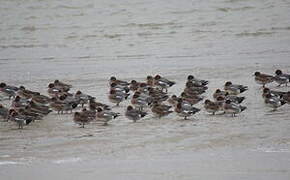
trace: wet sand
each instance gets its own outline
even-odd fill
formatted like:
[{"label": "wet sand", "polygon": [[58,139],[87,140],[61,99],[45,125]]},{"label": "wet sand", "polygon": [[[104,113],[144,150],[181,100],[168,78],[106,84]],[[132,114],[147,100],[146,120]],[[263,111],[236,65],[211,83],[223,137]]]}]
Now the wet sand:
[{"label": "wet sand", "polygon": [[[270,63],[260,64],[255,67],[249,64],[237,63],[233,65],[216,65],[215,67],[201,66],[195,74],[202,78],[210,80],[209,89],[206,95],[209,99],[215,88],[221,88],[225,80],[229,80],[249,86],[249,90],[243,94],[247,98],[244,104],[249,108],[235,118],[225,115],[209,115],[203,110],[188,121],[183,120],[174,114],[161,119],[156,118],[150,115],[137,123],[133,123],[123,116],[111,122],[109,126],[103,126],[93,123],[82,129],[73,123],[71,114],[64,115],[50,114],[42,120],[25,127],[24,130],[17,130],[14,123],[1,122],[1,175],[10,179],[18,179],[23,176],[29,178],[48,173],[53,175],[42,178],[46,179],[57,178],[92,179],[97,177],[111,179],[119,178],[124,179],[178,179],[206,178],[229,179],[271,179],[275,177],[279,179],[285,179],[289,178],[290,153],[289,149],[290,143],[290,122],[288,117],[290,105],[286,105],[274,113],[264,105],[260,93],[262,88],[254,82],[252,75],[256,68],[269,73],[275,68]],[[186,69],[182,69],[180,64],[180,70],[165,73],[168,77],[177,81],[177,85],[170,90],[170,94],[181,92],[187,74],[191,73]],[[107,91],[107,80],[103,79],[97,86],[87,86],[85,82],[81,83],[80,89],[95,89]],[[105,93],[100,95],[90,91],[97,99],[108,103]],[[128,102],[124,102],[120,107],[115,107],[114,111],[124,114],[124,110]],[[281,62],[281,68],[290,68],[290,64]],[[286,86],[278,90],[290,90]],[[272,83],[270,87],[275,88],[276,84]],[[202,103],[196,106],[202,108]],[[146,73],[140,73],[140,77]],[[74,84],[74,81],[66,81]]]},{"label": "wet sand", "polygon": [[[57,115],[55,112],[19,131],[14,123],[0,122],[0,179],[146,179],[283,179],[288,180],[290,176],[290,131],[289,104],[272,113],[264,104],[261,95],[261,87],[254,82],[253,72],[259,71],[271,74],[278,68],[290,74],[290,40],[289,21],[290,3],[284,0],[270,1],[227,0],[215,1],[154,1],[122,2],[118,4],[109,0],[105,2],[73,0],[70,5],[63,1],[13,0],[4,2],[0,8],[0,81],[16,86],[23,85],[29,89],[46,93],[48,83],[58,78],[73,85],[72,93],[79,90],[92,95],[99,101],[110,104],[107,98],[108,88],[108,78],[113,75],[121,79],[144,81],[147,75],[160,74],[178,83],[169,90],[169,94],[178,94],[182,91],[187,75],[192,74],[199,78],[209,80],[209,89],[205,95],[209,99],[216,88],[222,88],[225,81],[248,85],[250,90],[242,94],[246,99],[243,104],[249,108],[235,118],[223,115],[209,115],[203,110],[188,121],[184,121],[175,114],[159,119],[150,115],[140,122],[134,123],[121,116],[106,126],[93,123],[83,129],[73,123],[71,114]],[[112,109],[123,114],[128,101]],[[274,82],[269,88],[289,91],[290,87],[277,87]],[[202,108],[202,102],[195,107]],[[2,104],[9,105],[7,100]]]}]

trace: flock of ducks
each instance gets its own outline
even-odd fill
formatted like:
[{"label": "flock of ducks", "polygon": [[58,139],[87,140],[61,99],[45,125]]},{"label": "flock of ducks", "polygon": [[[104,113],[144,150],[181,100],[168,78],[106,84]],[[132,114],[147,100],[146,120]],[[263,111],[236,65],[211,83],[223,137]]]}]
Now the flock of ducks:
[{"label": "flock of ducks", "polygon": [[[217,88],[213,95],[213,100],[205,99],[203,95],[207,90],[208,81],[196,78],[192,75],[188,76],[183,90],[179,96],[175,95],[169,96],[168,89],[177,83],[159,75],[154,76],[148,76],[144,82],[137,82],[135,79],[130,82],[124,81],[112,76],[109,80],[109,89],[108,98],[111,103],[117,106],[126,101],[130,102],[125,111],[125,117],[135,122],[147,116],[151,111],[154,116],[161,118],[173,113],[175,113],[182,118],[187,119],[202,110],[193,106],[203,101],[203,107],[209,113],[214,115],[218,113],[223,114],[229,114],[234,116],[246,110],[246,106],[240,104],[247,98],[239,95],[248,90],[247,86],[236,84],[229,81],[224,84],[223,90]],[[15,121],[20,129],[34,121],[39,120],[53,111],[59,114],[68,113],[73,113],[73,121],[83,127],[93,121],[107,125],[109,121],[120,116],[120,113],[112,111],[112,106],[96,101],[96,98],[80,91],[74,93],[70,92],[72,85],[56,80],[48,85],[47,92],[48,96],[27,89],[23,86],[17,87],[9,85],[5,83],[0,83],[0,95],[12,101],[9,109],[0,103],[0,117],[7,121]],[[275,110],[287,103],[290,104],[290,92],[275,91],[265,87],[266,85],[275,81],[279,86],[286,85],[290,82],[290,75],[284,73],[280,70],[276,70],[275,75],[270,75],[258,72],[254,72],[255,81],[263,86],[263,91],[262,96],[266,105]]]},{"label": "flock of ducks", "polygon": [[258,72],[255,72],[254,77],[255,75],[255,81],[263,86],[263,90],[262,97],[263,98],[266,105],[271,108],[275,111],[280,107],[287,103],[288,104],[290,104],[290,91],[287,92],[283,91],[278,91],[272,90],[266,87],[266,84],[273,83],[271,82],[275,82],[279,85],[276,87],[279,87],[283,85],[287,86],[290,80],[290,74],[283,73],[281,70],[276,70],[274,76],[271,75]]}]

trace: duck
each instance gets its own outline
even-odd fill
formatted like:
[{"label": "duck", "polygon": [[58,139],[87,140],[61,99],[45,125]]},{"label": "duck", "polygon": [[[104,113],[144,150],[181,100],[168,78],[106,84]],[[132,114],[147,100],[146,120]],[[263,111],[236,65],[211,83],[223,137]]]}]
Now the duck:
[{"label": "duck", "polygon": [[127,94],[125,94],[121,92],[113,90],[110,90],[108,97],[110,102],[114,103],[115,104],[117,105],[115,106],[119,106],[120,103],[128,98],[129,95]]},{"label": "duck", "polygon": [[149,74],[146,78],[147,81],[146,82],[147,85],[151,87],[155,86],[154,85],[154,78],[150,75]]},{"label": "duck", "polygon": [[111,83],[110,86],[110,90],[113,90],[124,93],[124,94],[128,94],[129,95],[130,90],[129,86],[125,86],[119,85],[116,83]]},{"label": "duck", "polygon": [[9,113],[9,120],[16,122],[18,125],[18,129],[23,129],[24,124],[26,125],[30,124],[33,120],[32,118],[27,116],[21,115],[17,112],[15,110],[11,109]]},{"label": "duck", "polygon": [[215,103],[219,106],[220,110],[223,110],[223,106],[226,100],[225,101],[225,97],[221,96],[217,97],[217,99],[215,101]]},{"label": "duck", "polygon": [[153,102],[154,101],[161,102],[165,101],[170,97],[166,94],[168,93],[165,93],[158,89],[151,88],[147,89],[149,90],[149,95]]},{"label": "duck", "polygon": [[137,91],[141,84],[141,82],[137,82],[136,80],[131,80],[129,88],[131,91]]},{"label": "duck", "polygon": [[282,96],[288,93],[284,91],[282,91],[272,90],[268,88],[263,88],[263,93],[264,95],[269,93],[278,97]]},{"label": "duck", "polygon": [[102,108],[97,108],[97,112],[96,117],[97,121],[103,122],[104,124],[102,125],[108,125],[108,122],[112,120],[113,119],[118,118],[116,117],[120,116],[120,113],[117,113],[110,111],[103,110]]},{"label": "duck", "polygon": [[147,107],[151,104],[150,101],[149,102],[147,98],[140,97],[140,94],[139,93],[135,93],[132,98],[131,100],[131,104],[137,108],[141,111],[146,107]]},{"label": "duck", "polygon": [[128,81],[119,80],[114,76],[112,76],[109,81],[109,83],[110,85],[114,83],[115,84],[120,85],[118,86],[129,87],[130,83],[126,82]]},{"label": "duck", "polygon": [[264,88],[266,84],[272,83],[275,79],[274,76],[258,72],[255,72],[254,74],[256,83],[261,84],[263,88]]},{"label": "duck", "polygon": [[174,106],[176,106],[178,102],[178,98],[179,99],[176,95],[172,95],[167,101],[168,103]]},{"label": "duck", "polygon": [[272,94],[268,94],[266,95],[265,96],[264,101],[266,105],[267,106],[273,109],[273,111],[274,111],[278,110],[276,109],[284,105],[285,103],[286,105],[286,100],[285,102],[282,98],[282,100],[278,97],[274,97],[270,95]]},{"label": "duck", "polygon": [[81,104],[81,107],[84,107],[85,104],[88,104],[90,99],[94,99],[96,98],[89,95],[82,93],[80,90],[76,92],[74,96],[75,100],[78,101],[79,104]]},{"label": "duck", "polygon": [[47,92],[50,97],[58,97],[61,92],[64,92],[60,89],[56,88],[54,84],[52,83],[51,82],[48,86],[48,88]]},{"label": "duck", "polygon": [[206,86],[200,85],[200,84],[189,81],[190,82],[187,82],[185,86],[187,87],[185,88],[189,88],[193,90],[200,91],[205,91],[209,88]]},{"label": "duck", "polygon": [[41,93],[33,91],[30,90],[27,90],[24,86],[20,86],[18,92],[17,90],[17,95],[23,98],[29,99],[32,98],[33,95],[37,95]]},{"label": "duck", "polygon": [[204,94],[206,91],[202,89],[198,89],[189,87],[186,87],[183,92],[185,92],[187,95],[192,96],[198,96]]},{"label": "duck", "polygon": [[200,109],[190,106],[184,106],[180,101],[176,106],[174,110],[177,114],[178,116],[183,117],[184,117],[184,120],[187,120],[187,118],[195,114],[200,111]]},{"label": "duck", "polygon": [[161,75],[157,75],[154,77],[154,81],[153,81],[155,86],[160,87],[163,92],[164,89],[166,93],[168,92],[168,88],[171,87],[176,84],[174,81],[171,81],[165,78],[160,76]]},{"label": "duck", "polygon": [[45,115],[49,114],[49,113],[53,111],[51,110],[50,110],[48,106],[44,105],[37,104],[32,101],[31,100],[27,106],[28,109],[33,112],[38,114]]},{"label": "duck", "polygon": [[72,114],[73,109],[74,109],[79,105],[76,103],[66,103],[62,101],[61,101],[54,97],[54,98],[51,99],[51,103],[48,105],[52,108],[51,109],[55,111],[59,114],[61,113],[62,114],[65,112],[69,112],[69,110]]},{"label": "duck", "polygon": [[238,114],[242,112],[248,108],[246,106],[238,105],[234,103],[233,104],[230,100],[226,100],[224,104],[223,105],[223,109],[225,113],[230,114],[234,117],[237,115],[235,114]]},{"label": "duck", "polygon": [[288,104],[290,104],[290,91],[287,92],[287,93],[282,96],[282,99]]},{"label": "duck", "polygon": [[89,102],[89,107],[93,106],[96,107],[100,107],[105,110],[111,110],[111,107],[109,105],[99,102],[98,102],[94,99],[90,99]]},{"label": "duck", "polygon": [[263,91],[262,96],[264,100],[268,98],[267,97],[268,93],[271,97],[273,97],[281,99],[285,93],[286,93],[288,92],[278,91],[271,90],[268,88],[264,88]]},{"label": "duck", "polygon": [[130,105],[128,106],[127,107],[125,112],[125,116],[130,120],[134,120],[132,121],[135,122],[139,120],[147,115],[147,113],[143,111],[135,109]]},{"label": "duck", "polygon": [[174,111],[169,110],[173,107],[171,106],[170,106],[163,104],[159,104],[159,103],[155,101],[154,103],[153,101],[153,104],[151,108],[152,113],[158,117],[160,118],[168,115],[174,112]]},{"label": "duck", "polygon": [[39,114],[31,111],[30,110],[28,106],[27,106],[24,108],[18,109],[17,112],[21,115],[28,116],[26,117],[31,117],[33,121],[37,120],[41,120],[44,116],[43,114]]},{"label": "duck", "polygon": [[140,84],[137,90],[135,91],[137,92],[144,93],[148,94],[149,93],[149,89],[154,87],[152,86],[150,86],[145,83],[140,83]]},{"label": "duck", "polygon": [[49,88],[48,92],[53,94],[51,95],[54,95],[54,93],[55,93],[59,92],[57,93],[67,92],[71,89],[70,88],[69,86],[64,86],[60,84],[50,83],[49,82],[48,88]]},{"label": "duck", "polygon": [[42,95],[39,93],[35,94],[33,94],[32,97],[32,99],[31,99],[34,103],[39,104],[45,105],[49,104],[50,100],[50,98],[44,95]]},{"label": "duck", "polygon": [[0,82],[0,92],[3,96],[8,97],[9,101],[12,97],[13,99],[16,95],[16,93],[19,89],[18,87],[7,85],[7,84],[2,82],[1,84]]},{"label": "duck", "polygon": [[182,92],[180,97],[184,100],[185,100],[191,104],[192,105],[194,105],[198,103],[203,100],[203,97],[197,96],[191,96],[187,94],[184,92]]},{"label": "duck", "polygon": [[60,87],[64,87],[62,88],[69,89],[73,87],[71,86],[73,85],[69,84],[59,81],[57,78],[54,82],[54,85]]},{"label": "duck", "polygon": [[213,95],[213,97],[216,101],[217,97],[221,96],[225,97],[227,94],[227,92],[225,91],[219,90],[221,89],[216,89],[216,90]]},{"label": "duck", "polygon": [[7,120],[9,112],[8,108],[4,107],[1,103],[0,106],[0,117],[1,117],[5,120]]},{"label": "duck", "polygon": [[194,82],[194,83],[199,85],[202,86],[206,86],[209,82],[210,81],[195,78],[193,75],[188,75],[187,80],[187,82]]},{"label": "duck", "polygon": [[212,101],[208,99],[206,99],[204,103],[204,107],[205,109],[208,113],[212,113],[214,116],[216,112],[220,111],[221,106],[216,102]]},{"label": "duck", "polygon": [[282,71],[278,69],[278,70],[275,71],[275,75],[276,74],[274,78],[275,82],[278,83],[278,87],[284,84],[285,84],[286,87],[290,80],[290,74],[286,74],[282,72]]},{"label": "duck", "polygon": [[88,116],[89,119],[90,117],[91,121],[92,121],[96,119],[96,108],[97,107],[91,106],[89,108],[89,110],[88,110],[85,108],[82,109],[82,113],[83,113],[87,116]]},{"label": "duck", "polygon": [[229,100],[234,103],[239,104],[241,104],[246,98],[247,97],[241,96],[231,95],[227,93],[226,92],[225,100]]},{"label": "duck", "polygon": [[84,128],[87,123],[88,125],[91,121],[91,118],[84,112],[75,112],[74,114],[73,121],[77,124],[81,125],[81,128]]},{"label": "duck", "polygon": [[21,98],[21,97],[17,95],[13,101],[12,100],[11,107],[15,109],[24,108],[30,103],[30,100],[29,99]]},{"label": "duck", "polygon": [[237,95],[242,93],[248,90],[248,86],[241,85],[235,84],[234,85],[231,81],[227,81],[224,86],[224,90],[230,94],[231,95]]}]

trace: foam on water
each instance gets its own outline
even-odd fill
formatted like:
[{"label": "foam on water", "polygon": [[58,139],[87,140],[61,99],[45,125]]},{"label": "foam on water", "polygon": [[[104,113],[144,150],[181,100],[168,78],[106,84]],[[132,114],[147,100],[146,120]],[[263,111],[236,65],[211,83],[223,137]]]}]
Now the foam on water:
[{"label": "foam on water", "polygon": [[13,161],[0,161],[0,166],[3,165],[11,165],[22,164],[24,164],[19,162]]},{"label": "foam on water", "polygon": [[53,163],[58,164],[70,163],[79,162],[83,159],[79,158],[68,158],[66,159],[61,159],[52,161]]}]

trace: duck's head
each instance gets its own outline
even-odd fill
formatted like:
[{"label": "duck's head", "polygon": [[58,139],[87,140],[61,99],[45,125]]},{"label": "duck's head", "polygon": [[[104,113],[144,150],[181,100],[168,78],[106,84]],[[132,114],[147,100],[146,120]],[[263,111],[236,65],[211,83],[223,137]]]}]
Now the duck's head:
[{"label": "duck's head", "polygon": [[268,88],[264,88],[263,91],[263,93],[269,93],[270,91],[270,89]]},{"label": "duck's head", "polygon": [[112,81],[116,81],[117,80],[115,76],[113,76],[109,79]]},{"label": "duck's head", "polygon": [[136,94],[136,92],[133,96],[134,99],[139,97],[139,94]]},{"label": "duck's head", "polygon": [[231,81],[227,81],[225,84],[225,86],[229,86],[233,84],[232,83]]},{"label": "duck's head", "polygon": [[6,84],[2,82],[1,84],[0,82],[0,88],[3,88],[7,86]]},{"label": "duck's head", "polygon": [[204,103],[207,104],[211,102],[209,99],[206,99]]},{"label": "duck's head", "polygon": [[137,84],[137,81],[135,80],[131,80],[131,84]]},{"label": "duck's head", "polygon": [[194,78],[194,76],[193,75],[189,75],[187,78],[187,80],[193,80]]},{"label": "duck's head", "polygon": [[21,96],[16,96],[14,100],[15,102],[19,102],[21,98],[19,97]]},{"label": "duck's head", "polygon": [[282,71],[278,69],[278,70],[275,71],[276,76],[277,75],[281,75],[282,73]]},{"label": "duck's head", "polygon": [[222,90],[218,89],[214,92],[216,93],[220,93],[221,91]]},{"label": "duck's head", "polygon": [[230,100],[226,100],[225,103],[227,104],[231,104],[231,101]]},{"label": "duck's head", "polygon": [[148,75],[146,79],[148,80],[152,80],[154,78],[152,76]]},{"label": "duck's head", "polygon": [[63,95],[59,97],[60,98],[58,99],[62,101],[66,99],[66,96]]},{"label": "duck's head", "polygon": [[10,109],[8,113],[10,115],[14,114],[12,113],[17,113],[15,109]]},{"label": "duck's head", "polygon": [[174,99],[178,97],[176,95],[173,95],[170,97]]},{"label": "duck's head", "polygon": [[185,97],[186,95],[185,91],[184,93],[183,91],[181,94],[181,97]]},{"label": "duck's head", "polygon": [[129,105],[127,108],[128,111],[133,110],[133,107]]},{"label": "duck's head", "polygon": [[262,73],[259,72],[256,72],[255,71],[254,76],[258,76]]},{"label": "duck's head", "polygon": [[48,88],[52,88],[56,86],[52,83],[49,83],[48,86]]},{"label": "duck's head", "polygon": [[158,80],[162,77],[161,76],[157,74],[154,78],[154,79]]}]

